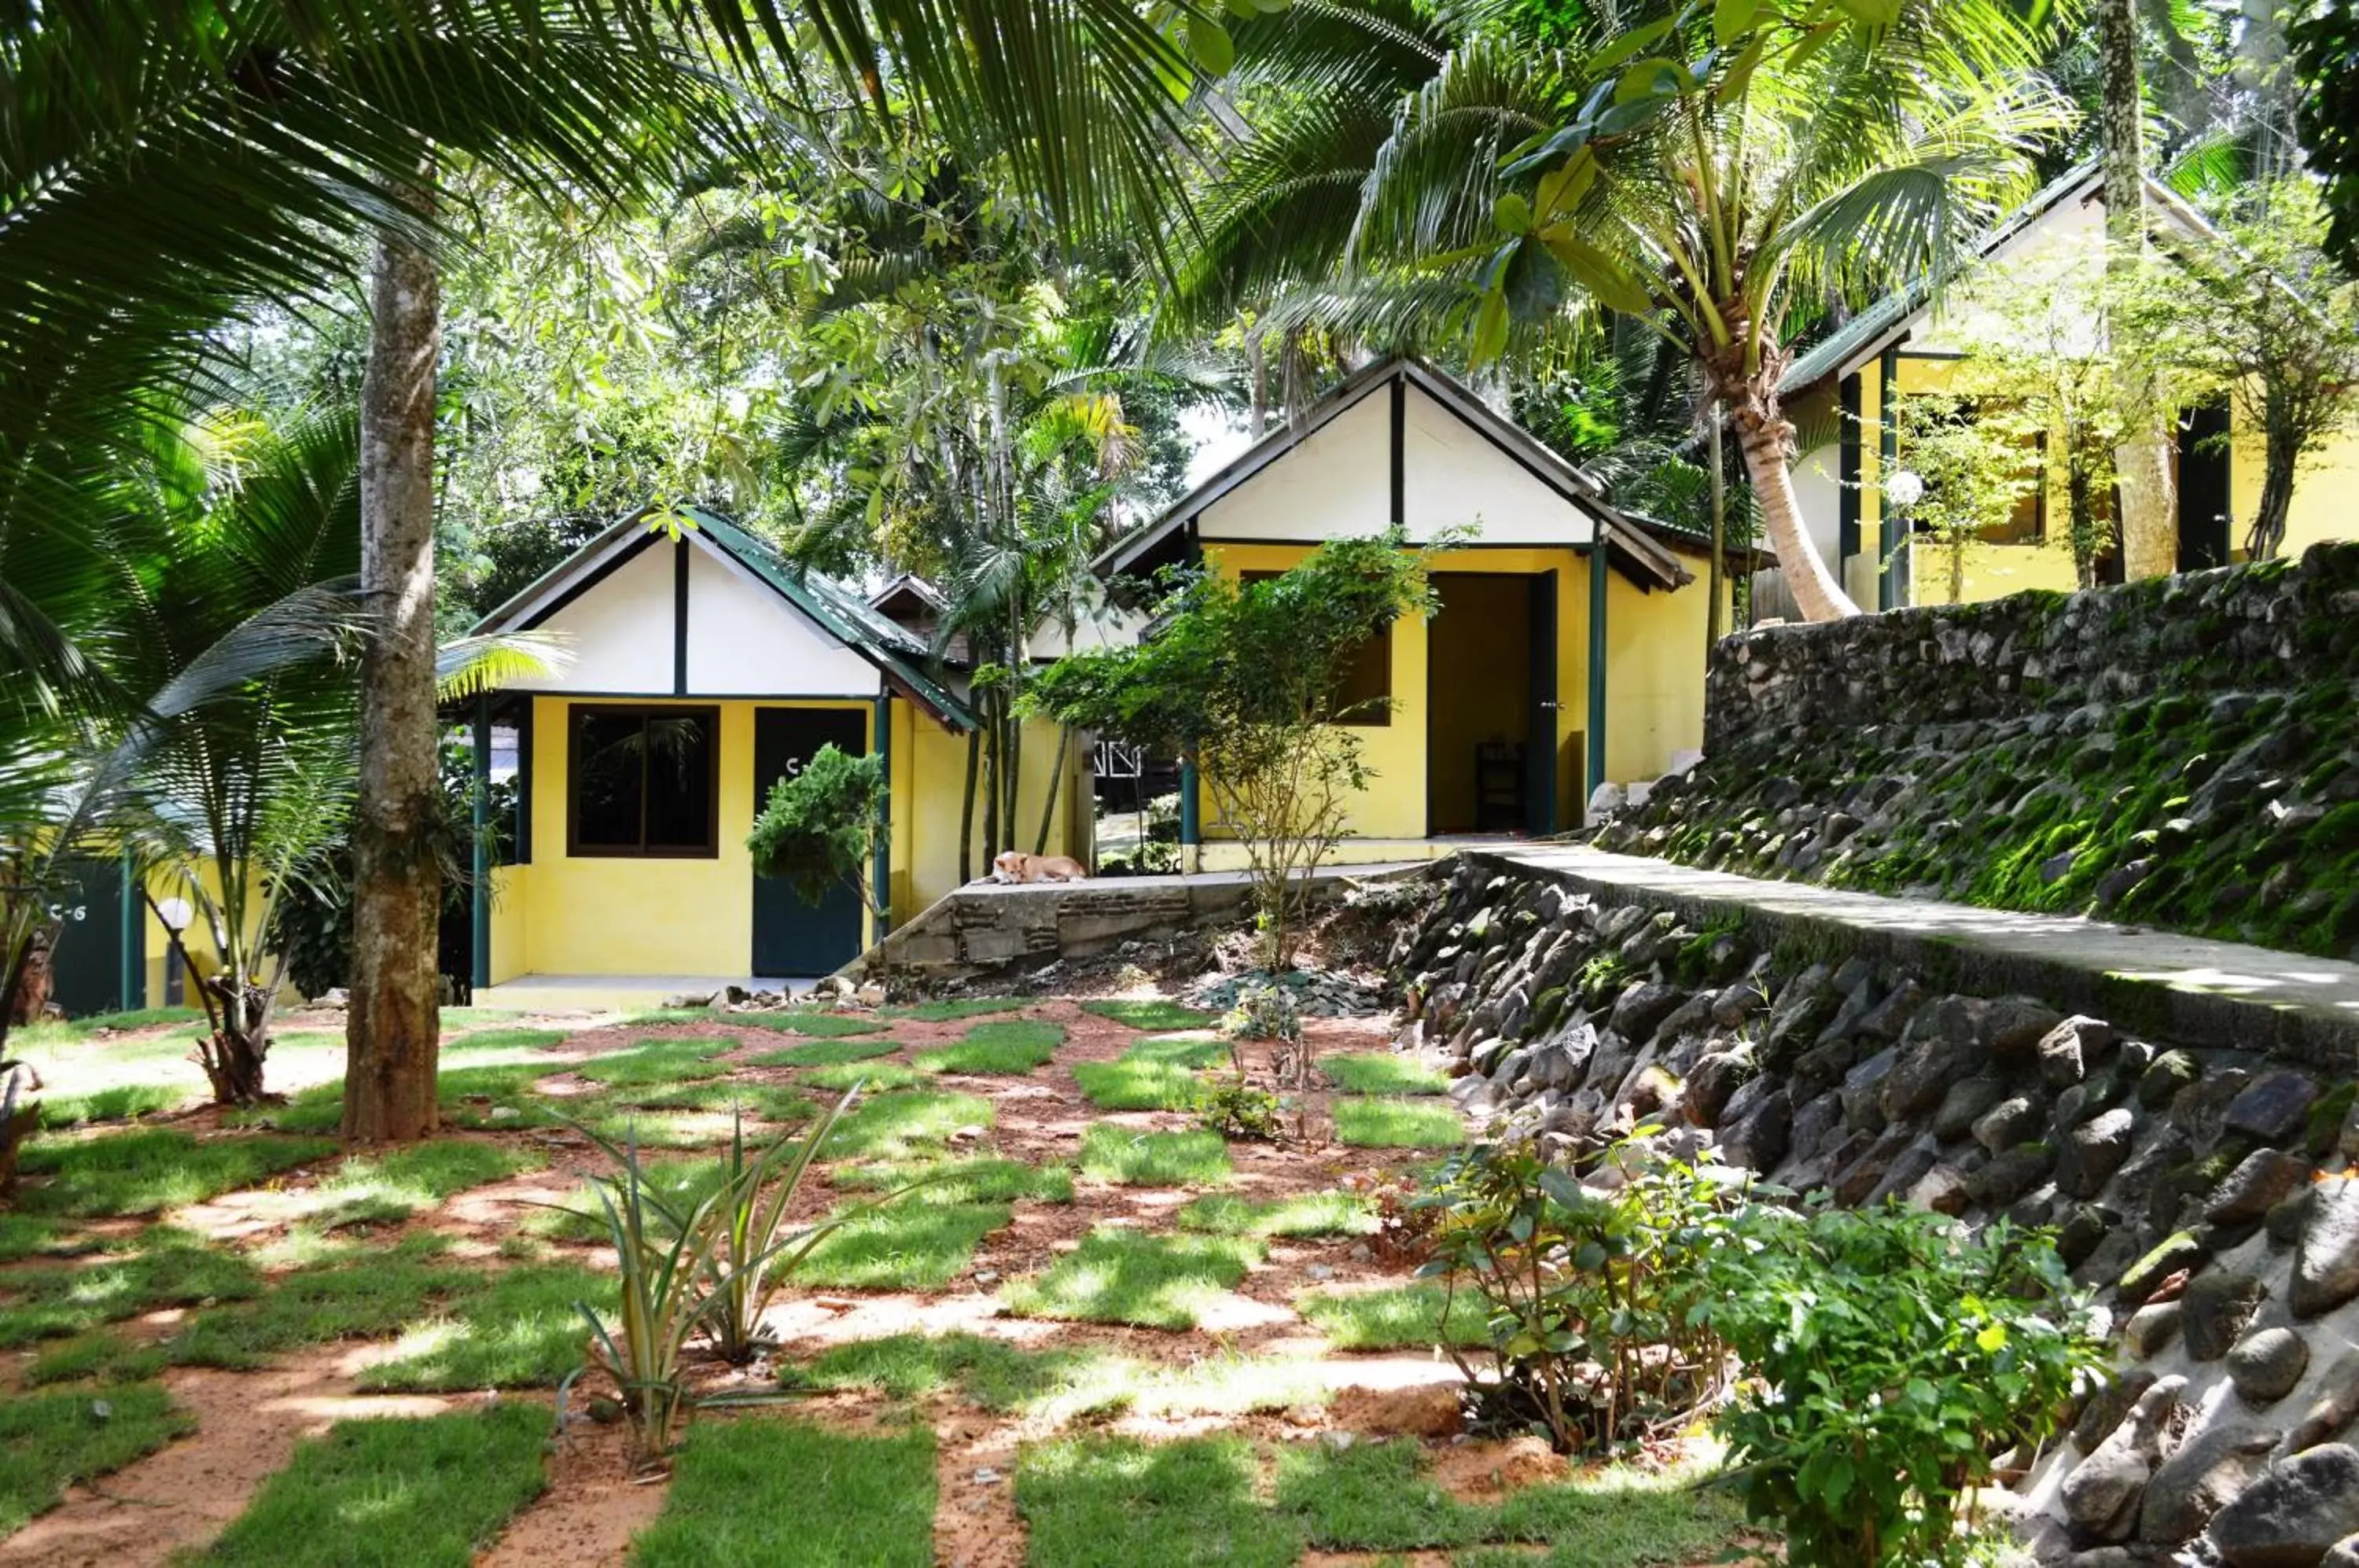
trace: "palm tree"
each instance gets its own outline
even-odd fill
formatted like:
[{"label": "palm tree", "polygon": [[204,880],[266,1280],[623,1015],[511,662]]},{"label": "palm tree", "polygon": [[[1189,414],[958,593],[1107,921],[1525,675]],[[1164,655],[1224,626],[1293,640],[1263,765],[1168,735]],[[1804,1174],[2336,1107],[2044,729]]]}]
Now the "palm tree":
[{"label": "palm tree", "polygon": [[[1802,532],[1788,465],[1788,426],[1777,394],[1794,326],[1824,299],[1881,289],[1919,272],[1944,273],[1973,235],[2030,188],[2032,139],[2059,124],[2062,107],[2038,75],[2032,35],[2004,6],[1979,0],[1901,0],[1872,23],[1831,0],[1799,6],[1666,7],[1611,36],[1571,23],[1538,35],[1486,12],[1436,55],[1371,152],[1365,113],[1336,116],[1328,162],[1299,161],[1322,147],[1313,120],[1294,150],[1274,147],[1239,158],[1252,189],[1216,209],[1208,229],[1277,245],[1297,278],[1318,278],[1361,321],[1401,314],[1469,323],[1475,358],[1484,361],[1557,321],[1566,299],[1631,317],[1699,366],[1708,396],[1734,422],[1763,521],[1806,615],[1821,619],[1855,610]],[[1190,258],[1182,275],[1199,288],[1239,277],[1234,261],[1213,255]],[[1347,238],[1337,245],[1339,193],[1353,189]]]},{"label": "palm tree", "polygon": [[430,486],[438,313],[433,248],[444,230],[438,180],[460,159],[484,160],[525,185],[605,201],[645,194],[690,160],[758,145],[740,84],[790,100],[793,113],[921,116],[939,135],[1006,147],[1016,177],[1070,234],[1102,234],[1127,215],[1158,235],[1176,198],[1196,60],[1221,64],[1227,40],[1209,9],[1181,7],[1169,35],[1127,0],[985,0],[948,9],[915,0],[238,0],[196,8],[170,0],[109,0],[105,5],[11,7],[0,20],[0,60],[12,89],[0,142],[0,682],[36,713],[120,703],[58,614],[14,568],[102,534],[113,487],[143,462],[121,416],[178,406],[215,370],[206,333],[254,300],[298,300],[350,274],[360,241],[376,235],[374,343],[360,444],[363,579],[380,613],[364,673],[358,942],[345,1132],[367,1139],[423,1137],[434,1123],[433,868],[401,848],[433,782]]},{"label": "palm tree", "polygon": [[[2119,299],[2146,266],[2147,248],[2145,137],[2146,104],[2138,57],[2138,23],[2135,0],[2097,0],[2094,21],[2102,74],[2102,164],[2106,212],[2108,294]],[[2125,574],[2132,578],[2167,574],[2178,569],[2170,443],[2153,369],[2118,320],[2109,323],[2121,440],[2114,459],[2121,504],[2120,539]]]}]

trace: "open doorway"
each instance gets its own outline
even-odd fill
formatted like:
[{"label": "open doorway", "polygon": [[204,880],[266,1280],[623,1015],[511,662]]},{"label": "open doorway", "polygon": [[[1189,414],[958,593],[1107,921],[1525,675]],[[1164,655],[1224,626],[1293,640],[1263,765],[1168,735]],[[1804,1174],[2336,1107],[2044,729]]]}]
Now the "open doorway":
[{"label": "open doorway", "polygon": [[1550,833],[1555,817],[1555,572],[1541,573],[1436,573],[1432,580],[1441,608],[1429,625],[1427,785],[1430,834]]}]

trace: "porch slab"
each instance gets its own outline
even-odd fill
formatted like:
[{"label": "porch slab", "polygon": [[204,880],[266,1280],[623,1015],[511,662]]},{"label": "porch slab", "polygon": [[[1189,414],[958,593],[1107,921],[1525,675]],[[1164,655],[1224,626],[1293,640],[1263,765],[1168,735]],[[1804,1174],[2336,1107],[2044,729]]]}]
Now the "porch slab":
[{"label": "porch slab", "polygon": [[473,1003],[478,1007],[542,1013],[590,1013],[646,1011],[657,1008],[668,998],[684,993],[717,992],[733,984],[749,990],[809,991],[817,977],[751,977],[743,975],[552,975],[531,974],[475,990]]}]

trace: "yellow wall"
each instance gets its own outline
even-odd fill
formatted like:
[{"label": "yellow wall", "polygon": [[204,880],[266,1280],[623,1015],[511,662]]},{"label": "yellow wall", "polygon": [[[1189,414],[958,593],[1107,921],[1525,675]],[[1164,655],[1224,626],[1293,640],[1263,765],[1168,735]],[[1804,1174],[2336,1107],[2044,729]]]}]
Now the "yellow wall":
[{"label": "yellow wall", "polygon": [[[577,698],[536,697],[532,798],[534,861],[529,866],[503,868],[495,880],[492,962],[495,983],[528,974],[727,975],[745,972],[751,959],[753,877],[745,840],[753,822],[754,713],[763,707],[850,710],[869,715],[869,745],[875,745],[873,707],[858,701],[771,703],[745,701],[628,699],[613,705],[719,707],[719,855],[706,860],[567,855],[568,709]],[[896,924],[910,919],[956,885],[967,739],[901,699],[891,703],[890,901]],[[1027,846],[1038,828],[1056,746],[1055,726],[1035,721],[1026,729],[1020,838]],[[1081,758],[1068,758],[1067,787],[1060,795],[1049,841],[1051,853],[1069,853],[1077,813],[1071,809]]]},{"label": "yellow wall", "polygon": [[[1703,561],[1686,561],[1699,581],[1676,592],[1643,590],[1619,572],[1609,572],[1607,615],[1607,707],[1605,778],[1619,783],[1656,779],[1667,770],[1674,752],[1701,748],[1703,728],[1709,603]],[[1733,626],[1725,602],[1721,626]],[[1560,822],[1569,826],[1577,819],[1560,814]]]},{"label": "yellow wall", "polygon": [[[2318,542],[2359,539],[2359,429],[2347,427],[2298,469],[2281,556],[2292,560]],[[2244,560],[2245,543],[2257,511],[2266,471],[2265,449],[2258,433],[2244,429],[2240,411],[2232,451],[2231,483],[2233,518],[2230,544],[2233,559]]]}]

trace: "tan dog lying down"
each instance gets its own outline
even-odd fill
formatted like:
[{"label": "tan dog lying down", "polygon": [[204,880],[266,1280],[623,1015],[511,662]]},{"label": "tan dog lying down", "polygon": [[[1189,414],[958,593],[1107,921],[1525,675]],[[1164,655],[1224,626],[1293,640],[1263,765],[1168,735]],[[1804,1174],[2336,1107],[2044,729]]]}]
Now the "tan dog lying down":
[{"label": "tan dog lying down", "polygon": [[1067,855],[1037,855],[1011,850],[995,856],[990,877],[993,881],[1016,884],[1088,879],[1088,871],[1078,860]]}]

